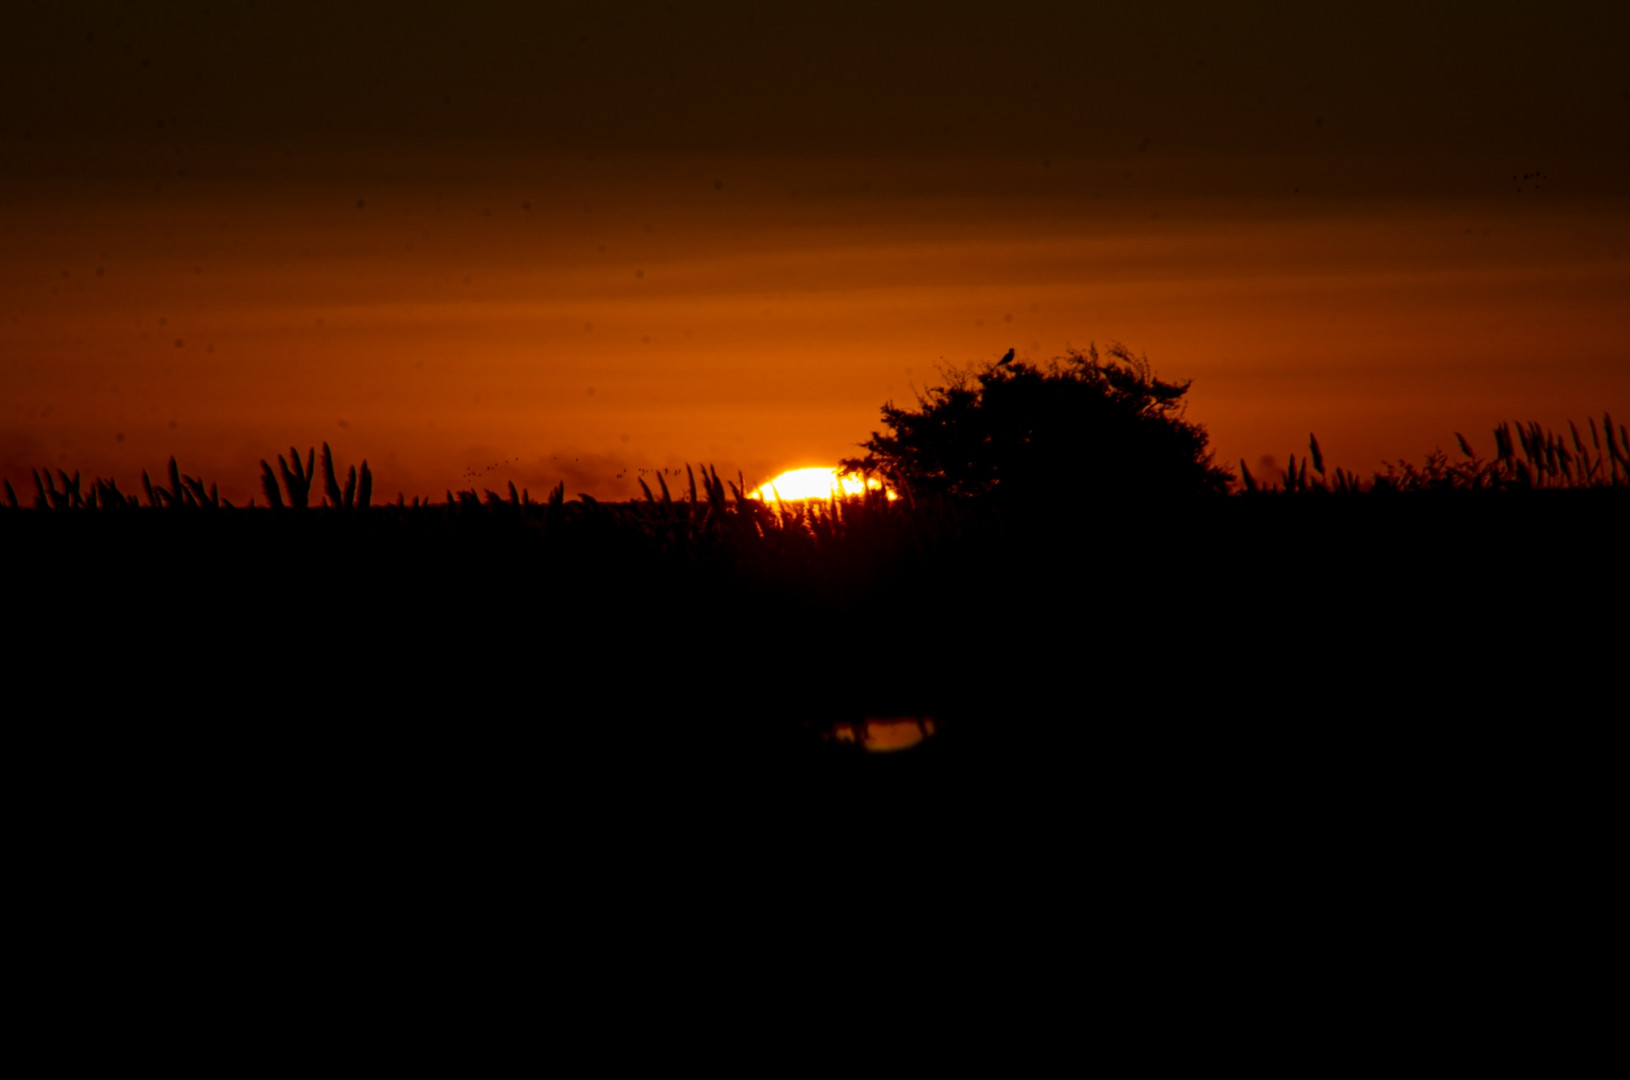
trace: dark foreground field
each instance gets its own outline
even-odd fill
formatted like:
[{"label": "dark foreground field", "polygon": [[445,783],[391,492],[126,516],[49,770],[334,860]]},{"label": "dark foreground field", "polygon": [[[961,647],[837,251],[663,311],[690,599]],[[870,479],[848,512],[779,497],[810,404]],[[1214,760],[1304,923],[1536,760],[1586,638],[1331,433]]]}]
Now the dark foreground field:
[{"label": "dark foreground field", "polygon": [[[177,761],[216,754],[253,769],[259,762],[372,759],[501,773],[631,767],[809,768],[890,772],[1043,765],[1123,777],[1123,766],[1224,772],[1296,755],[1335,769],[1372,758],[1503,755],[1524,741],[1551,748],[1590,743],[1622,723],[1629,491],[1600,488],[1558,491],[1225,497],[1180,502],[1061,506],[1024,518],[875,500],[805,512],[802,522],[708,504],[481,504],[367,509],[6,512],[0,522],[11,578],[11,694],[38,696],[37,718],[13,722],[27,733]],[[871,757],[828,739],[835,725],[897,715],[934,717],[938,733],[917,751]]]},{"label": "dark foreground field", "polygon": [[[276,1003],[328,1001],[345,1025],[395,997],[480,1002],[484,1023],[536,1005],[553,986],[590,1017],[642,991],[723,970],[747,989],[833,971],[836,941],[883,966],[1000,986],[1067,969],[1161,1045],[1175,994],[1207,1016],[1272,1006],[1272,1043],[1290,1026],[1332,1048],[1373,1041],[1345,1028],[1439,1029],[1451,1013],[1574,1024],[1600,1013],[1600,995],[1556,992],[1593,964],[1624,900],[1612,869],[1622,845],[1627,491],[1232,496],[1178,503],[1051,507],[1040,519],[963,512],[945,505],[849,504],[832,520],[780,520],[749,506],[693,515],[688,503],[285,510],[146,509],[0,513],[10,579],[6,768],[23,930],[50,953],[35,993],[78,1001],[87,969],[123,1011],[151,997],[154,972],[211,987],[244,980]],[[823,736],[867,716],[933,716],[939,732],[914,750],[872,755]],[[204,1001],[190,1015],[244,1016],[243,997]]]},{"label": "dark foreground field", "polygon": [[[1080,1007],[1139,1032],[1139,1047],[1204,1042],[1169,1029],[1178,998],[1201,1017],[1253,1013],[1227,1037],[1279,1046],[1289,1028],[1327,1053],[1358,1053],[1414,1032],[1593,1022],[1603,1000],[1575,990],[1622,906],[1613,857],[1622,846],[1627,492],[1602,489],[1469,495],[1223,497],[1177,504],[1055,507],[1041,520],[1007,520],[923,504],[840,508],[840,526],[767,520],[752,509],[703,527],[685,503],[285,510],[12,511],[0,517],[10,579],[6,769],[22,936],[49,955],[30,991],[40,1001],[104,996],[119,1017],[168,1006],[159,978],[192,986],[186,1023],[230,1034],[265,1002],[351,1028],[377,1009],[442,1025],[461,1001],[490,1026],[563,995],[574,1024],[603,1022],[655,986],[669,1009],[707,973],[722,972],[752,996],[779,980],[826,977],[847,949],[968,991],[989,1027],[992,991],[1023,983],[1072,1017],[1024,1021],[1074,1033]],[[872,756],[822,739],[835,723],[893,714],[933,715],[940,731],[916,750]],[[1061,970],[1083,987],[1055,994]]]}]

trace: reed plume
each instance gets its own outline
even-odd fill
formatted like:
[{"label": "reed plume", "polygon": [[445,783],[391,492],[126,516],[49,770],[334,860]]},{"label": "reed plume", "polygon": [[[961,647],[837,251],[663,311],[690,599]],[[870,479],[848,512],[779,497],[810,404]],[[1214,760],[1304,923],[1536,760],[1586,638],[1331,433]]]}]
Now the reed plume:
[{"label": "reed plume", "polygon": [[263,459],[260,463],[262,468],[261,485],[269,506],[272,510],[282,510],[284,506],[276,477],[273,473],[269,464]]},{"label": "reed plume", "polygon": [[302,511],[308,507],[310,488],[314,479],[315,453],[314,448],[309,451],[303,468],[297,449],[290,447],[290,454],[292,465],[279,454],[279,468],[288,497],[290,508]]},{"label": "reed plume", "polygon": [[[321,463],[324,480],[326,497],[329,504],[336,508],[349,507],[350,500],[342,495],[334,468],[332,455],[329,445],[325,440],[322,445],[322,452]],[[354,484],[354,468],[352,479]]]}]

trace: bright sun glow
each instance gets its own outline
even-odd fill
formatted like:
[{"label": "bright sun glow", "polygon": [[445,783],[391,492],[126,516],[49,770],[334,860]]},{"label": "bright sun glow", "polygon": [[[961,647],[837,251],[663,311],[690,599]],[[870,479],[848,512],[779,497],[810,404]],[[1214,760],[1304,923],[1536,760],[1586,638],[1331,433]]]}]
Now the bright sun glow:
[{"label": "bright sun glow", "polygon": [[[875,490],[884,487],[875,477],[865,484],[859,476],[839,477],[837,469],[821,467],[788,470],[755,490],[752,496],[764,501],[785,500],[789,502],[810,499],[827,499],[835,494],[846,495],[861,494],[866,486]],[[894,497],[891,491],[889,497]]]}]

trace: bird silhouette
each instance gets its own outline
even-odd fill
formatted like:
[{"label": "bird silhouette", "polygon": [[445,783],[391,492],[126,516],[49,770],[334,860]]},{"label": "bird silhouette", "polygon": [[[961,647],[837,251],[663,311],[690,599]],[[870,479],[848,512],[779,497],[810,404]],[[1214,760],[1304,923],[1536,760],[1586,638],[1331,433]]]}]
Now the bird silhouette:
[{"label": "bird silhouette", "polygon": [[1015,354],[1015,348],[1009,348],[1002,358],[998,362],[998,366],[1006,365],[1013,361]]}]

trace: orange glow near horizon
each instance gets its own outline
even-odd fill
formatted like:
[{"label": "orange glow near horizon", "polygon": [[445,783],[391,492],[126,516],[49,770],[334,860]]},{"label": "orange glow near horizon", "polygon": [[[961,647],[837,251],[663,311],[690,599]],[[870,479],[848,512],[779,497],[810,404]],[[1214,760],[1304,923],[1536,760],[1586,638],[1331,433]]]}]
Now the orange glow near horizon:
[{"label": "orange glow near horizon", "polygon": [[1108,186],[1121,170],[1057,162],[998,191],[912,194],[924,170],[878,163],[734,162],[684,163],[623,178],[616,162],[567,183],[513,170],[481,183],[207,188],[123,202],[62,189],[0,204],[0,473],[26,498],[37,466],[111,477],[130,492],[171,457],[236,501],[255,495],[259,460],[328,441],[343,465],[369,459],[379,499],[505,486],[635,499],[638,471],[710,463],[724,475],[769,476],[785,461],[839,461],[879,428],[882,403],[909,404],[947,368],[989,362],[1009,348],[1037,363],[1092,343],[1125,342],[1167,379],[1192,380],[1186,417],[1206,426],[1219,464],[1268,472],[1316,432],[1329,462],[1362,473],[1453,444],[1459,430],[1486,456],[1497,421],[1533,419],[1558,430],[1604,411],[1630,415],[1630,205],[1604,198],[1465,203],[1251,200],[1117,193]]},{"label": "orange glow near horizon", "polygon": [[[863,494],[867,490],[885,490],[881,480],[872,478],[868,481],[858,476],[843,476],[836,469],[828,467],[805,467],[784,472],[751,492],[751,497],[764,501],[785,501],[826,500],[836,496],[854,496]],[[892,492],[885,492],[889,499],[896,498]]]},{"label": "orange glow near horizon", "polygon": [[916,747],[937,733],[938,725],[932,717],[907,716],[889,716],[885,717],[866,717],[862,722],[840,724],[834,729],[832,737],[839,743],[862,743],[869,753],[891,753]]}]

